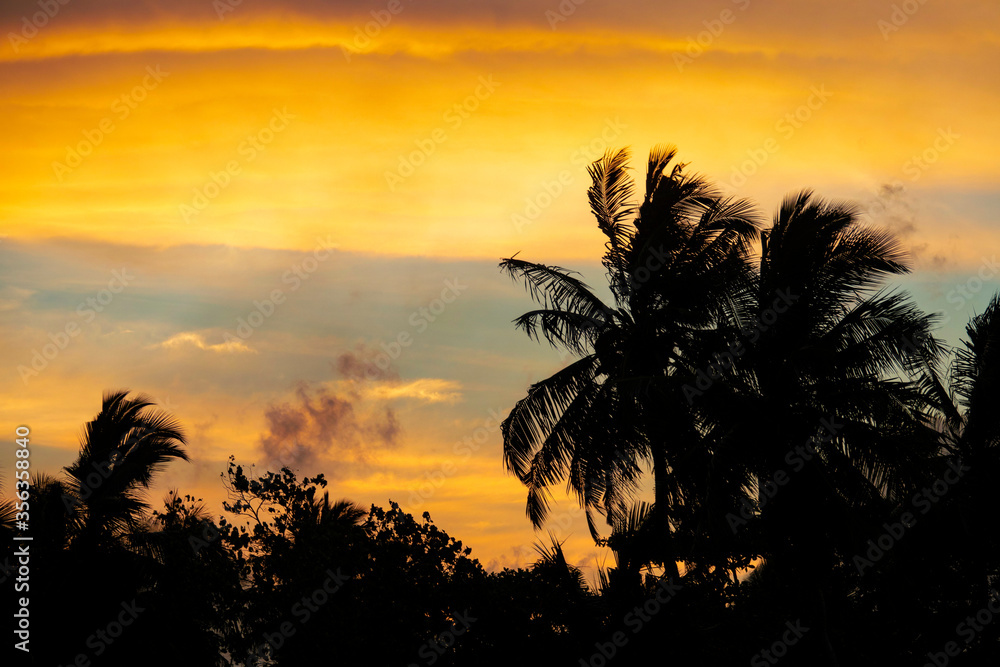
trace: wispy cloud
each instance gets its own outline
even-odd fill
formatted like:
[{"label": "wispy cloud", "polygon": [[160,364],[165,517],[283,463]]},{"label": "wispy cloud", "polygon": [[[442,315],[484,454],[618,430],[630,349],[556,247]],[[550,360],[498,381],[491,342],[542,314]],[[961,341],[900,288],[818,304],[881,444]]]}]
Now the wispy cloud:
[{"label": "wispy cloud", "polygon": [[433,403],[443,402],[452,403],[459,401],[462,397],[460,383],[450,380],[435,378],[421,378],[410,382],[390,383],[377,385],[370,390],[370,396],[386,399],[408,398]]},{"label": "wispy cloud", "polygon": [[159,348],[172,349],[186,347],[192,347],[210,352],[226,354],[234,354],[246,353],[257,354],[255,350],[241,341],[233,339],[221,343],[211,344],[206,343],[205,339],[201,334],[194,332],[181,332],[154,346]]}]

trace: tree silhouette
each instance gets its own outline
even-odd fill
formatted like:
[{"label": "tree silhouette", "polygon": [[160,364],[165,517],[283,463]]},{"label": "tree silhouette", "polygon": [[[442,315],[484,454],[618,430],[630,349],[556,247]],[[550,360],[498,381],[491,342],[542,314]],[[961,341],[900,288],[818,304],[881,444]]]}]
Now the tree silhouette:
[{"label": "tree silhouette", "polygon": [[650,558],[661,562],[676,577],[678,552],[670,537],[686,501],[702,478],[696,453],[700,440],[696,417],[681,399],[685,379],[698,367],[715,328],[734,317],[741,306],[739,290],[751,272],[747,252],[759,230],[752,206],[744,200],[724,198],[701,177],[686,175],[680,163],[667,170],[675,156],[674,148],[655,148],[649,155],[645,197],[637,209],[630,201],[635,187],[627,173],[628,151],[609,153],[590,168],[593,184],[588,193],[592,211],[607,240],[604,259],[615,307],[605,305],[585,284],[564,269],[508,258],[499,266],[513,278],[522,279],[532,298],[542,306],[514,320],[529,335],[582,357],[554,375],[533,385],[502,424],[505,466],[528,487],[527,514],[536,526],[543,524],[549,504],[549,486],[565,479],[586,512],[593,537],[599,537],[592,511],[602,511],[611,525],[623,512],[645,466],[652,466],[658,529]]},{"label": "tree silhouette", "polygon": [[984,312],[973,318],[966,328],[967,337],[957,351],[951,378],[952,394],[957,399],[954,407],[962,410],[960,417],[942,401],[943,415],[947,421],[946,438],[951,461],[967,468],[959,496],[965,499],[961,521],[967,537],[965,558],[972,558],[975,565],[970,572],[973,588],[980,603],[985,605],[1000,576],[1000,542],[994,531],[985,530],[1000,509],[989,485],[1000,476],[1000,421],[996,417],[995,409],[1000,403],[1000,295],[995,295]]},{"label": "tree silhouette", "polygon": [[79,540],[88,546],[110,544],[136,527],[142,514],[150,508],[142,495],[156,473],[173,459],[189,460],[183,448],[186,440],[179,424],[169,414],[147,409],[155,405],[144,394],[129,399],[127,391],[115,391],[104,394],[101,412],[85,426],[79,457],[73,464],[65,468],[67,492],[74,507],[74,541]]},{"label": "tree silhouette", "polygon": [[[762,542],[755,549],[788,576],[784,581],[797,607],[809,610],[820,630],[808,640],[825,642],[827,659],[833,660],[825,625],[828,579],[838,546],[850,537],[860,510],[898,501],[908,489],[907,480],[934,452],[931,443],[918,437],[922,405],[912,382],[902,380],[921,358],[938,354],[941,347],[930,334],[933,319],[918,310],[904,293],[879,291],[885,277],[906,272],[905,253],[892,234],[862,225],[853,207],[816,200],[808,190],[785,200],[763,239],[754,318],[757,334],[735,366],[750,374],[749,390],[729,393],[729,411],[710,410],[725,417],[727,437],[738,443],[756,480]],[[773,481],[780,470],[788,476],[784,485]]]},{"label": "tree silhouette", "polygon": [[[984,312],[972,318],[966,328],[966,333],[949,364],[937,357],[925,357],[921,370],[921,388],[928,405],[927,426],[939,450],[928,466],[910,479],[914,498],[933,489],[934,507],[924,515],[909,499],[893,508],[892,519],[896,522],[905,510],[920,517],[904,543],[894,548],[891,567],[874,568],[858,592],[871,607],[891,610],[904,630],[898,631],[924,653],[938,650],[938,646],[950,640],[948,628],[941,629],[940,617],[962,617],[992,604],[1000,573],[1000,541],[990,527],[998,509],[991,486],[1000,471],[997,424],[994,412],[1000,385],[1000,295],[994,295]],[[987,627],[977,638],[978,644],[969,648],[969,658],[989,663],[1000,657],[996,644],[997,628]],[[935,574],[920,586],[913,586],[913,581],[929,571]]]},{"label": "tree silhouette", "polygon": [[[591,209],[608,240],[603,260],[615,306],[605,306],[579,279],[563,269],[509,258],[500,267],[523,282],[540,307],[514,321],[529,334],[582,357],[531,388],[503,423],[504,463],[528,488],[528,515],[537,527],[544,521],[551,485],[564,479],[586,509],[596,539],[591,510],[603,511],[612,526],[625,526],[624,509],[647,466],[652,469],[655,503],[632,529],[612,532],[632,573],[640,562],[659,561],[676,577],[675,560],[685,561],[685,579],[718,604],[737,599],[719,592],[738,585],[739,572],[760,556],[769,563],[768,583],[782,591],[778,609],[800,609],[819,627],[805,643],[815,660],[835,664],[827,601],[851,588],[836,569],[849,560],[861,536],[887,516],[933,470],[940,445],[927,426],[928,399],[917,380],[920,368],[944,352],[931,333],[933,318],[921,312],[904,293],[883,290],[885,278],[907,272],[905,253],[892,234],[864,225],[853,206],[823,202],[807,191],[785,199],[770,229],[760,235],[759,259],[752,258],[751,246],[758,237],[757,217],[748,202],[722,198],[702,179],[685,177],[682,164],[666,172],[674,150],[652,151],[644,200],[637,210],[629,207],[633,187],[625,172],[627,152],[610,153],[592,167]],[[645,557],[635,559],[639,545],[650,548]]]},{"label": "tree silhouette", "polygon": [[[127,390],[105,393],[100,412],[84,426],[79,457],[56,478],[35,471],[29,497],[31,510],[33,619],[36,623],[33,638],[33,656],[44,664],[71,663],[80,654],[94,656],[99,649],[107,661],[123,660],[135,651],[152,629],[151,616],[137,617],[129,632],[109,644],[95,641],[93,633],[117,617],[124,606],[134,602],[138,606],[157,589],[157,576],[162,574],[155,542],[149,539],[149,507],[144,495],[157,472],[173,459],[187,459],[184,435],[178,423],[154,407],[146,396],[129,397]],[[86,601],[86,613],[81,614],[78,607],[64,604],[66,600]],[[151,657],[149,664],[161,664]]]}]

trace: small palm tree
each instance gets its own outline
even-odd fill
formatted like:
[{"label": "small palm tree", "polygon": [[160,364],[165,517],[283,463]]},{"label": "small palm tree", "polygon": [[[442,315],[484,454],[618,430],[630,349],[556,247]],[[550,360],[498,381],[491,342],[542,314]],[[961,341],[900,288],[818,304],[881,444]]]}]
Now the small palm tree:
[{"label": "small palm tree", "polygon": [[532,564],[531,571],[543,579],[554,589],[558,589],[568,593],[571,597],[581,599],[587,596],[589,592],[584,575],[578,567],[569,564],[562,548],[562,543],[557,540],[554,535],[549,534],[551,546],[539,543],[534,546],[539,558]]},{"label": "small palm tree", "polygon": [[346,499],[342,499],[332,502],[328,491],[323,494],[322,498],[314,498],[310,506],[310,514],[315,524],[319,526],[328,526],[332,525],[345,526],[358,526],[368,513],[359,505]]},{"label": "small palm tree", "polygon": [[[38,638],[39,660],[48,665],[71,661],[94,629],[93,619],[117,612],[122,601],[152,595],[163,573],[161,541],[151,534],[144,493],[157,471],[174,458],[186,459],[183,433],[174,420],[151,408],[152,403],[143,396],[129,397],[127,391],[105,393],[100,412],[85,426],[78,458],[57,478],[37,473],[32,482],[30,501],[32,530],[34,534],[33,562],[41,576],[31,592],[42,602],[38,628],[46,628]],[[87,600],[88,615],[75,613],[60,602],[67,599]],[[139,634],[132,633],[112,650],[127,652],[126,643],[137,640]]]},{"label": "small palm tree", "polygon": [[645,502],[639,502],[632,505],[626,515],[617,517],[610,534],[601,544],[611,549],[615,563],[615,567],[598,567],[598,585],[603,595],[616,602],[622,599],[634,602],[634,598],[643,592],[643,583],[642,568],[647,566],[652,523],[652,506]]},{"label": "small palm tree", "polygon": [[322,496],[316,495],[304,498],[303,503],[292,508],[289,527],[293,539],[298,547],[303,548],[312,540],[320,540],[320,544],[326,544],[322,540],[331,536],[349,536],[355,528],[359,527],[367,515],[367,511],[357,504],[347,499],[331,501],[329,491],[325,491]]},{"label": "small palm tree", "polygon": [[149,507],[143,495],[157,472],[173,459],[189,460],[183,448],[186,438],[178,422],[166,413],[148,409],[155,404],[142,394],[130,399],[127,391],[115,391],[104,394],[101,410],[95,418],[86,424],[77,461],[65,468],[67,491],[70,503],[75,506],[76,537],[84,544],[96,546],[112,542],[140,524],[143,516]]}]

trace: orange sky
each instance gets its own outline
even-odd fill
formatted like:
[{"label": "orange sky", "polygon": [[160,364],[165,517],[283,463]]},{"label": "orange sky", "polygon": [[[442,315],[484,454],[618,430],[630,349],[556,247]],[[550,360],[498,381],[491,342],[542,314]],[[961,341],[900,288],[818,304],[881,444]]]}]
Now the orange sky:
[{"label": "orange sky", "polygon": [[[509,323],[530,301],[495,271],[495,260],[513,254],[579,268],[598,286],[601,239],[586,209],[586,164],[608,147],[631,145],[639,159],[655,142],[677,143],[683,161],[771,211],[786,192],[809,186],[826,196],[858,200],[914,247],[916,273],[907,284],[926,308],[946,312],[949,339],[998,286],[992,276],[966,297],[955,297],[998,248],[998,38],[996,2],[924,3],[910,16],[880,2],[583,3],[519,2],[254,2],[18,2],[0,9],[0,119],[5,130],[0,185],[2,341],[9,378],[1,390],[9,426],[27,422],[35,432],[36,466],[54,471],[72,458],[79,427],[98,410],[101,390],[124,386],[154,395],[179,417],[191,433],[192,464],[171,466],[153,497],[172,486],[219,501],[219,474],[228,455],[271,467],[289,414],[309,414],[291,461],[334,478],[334,492],[366,504],[396,499],[415,514],[425,509],[487,563],[524,563],[536,538],[523,516],[524,490],[500,469],[500,436],[490,412],[505,413],[528,385],[564,364],[558,353],[521,339]],[[351,377],[348,360],[370,363],[402,333],[412,340],[378,378]],[[36,376],[17,371],[71,322],[81,330]],[[592,564],[596,554],[577,515],[559,527],[577,561]],[[277,290],[283,298],[247,338],[232,342],[237,328]],[[134,278],[99,311],[88,305],[123,268]],[[424,314],[455,279],[466,285],[431,318]],[[878,193],[887,183],[903,186],[890,195]],[[479,436],[476,450],[457,445]]]}]

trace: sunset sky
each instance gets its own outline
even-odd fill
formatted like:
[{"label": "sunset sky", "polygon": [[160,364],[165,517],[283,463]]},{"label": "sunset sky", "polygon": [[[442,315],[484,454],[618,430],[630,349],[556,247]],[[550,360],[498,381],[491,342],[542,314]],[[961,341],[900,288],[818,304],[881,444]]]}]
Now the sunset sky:
[{"label": "sunset sky", "polygon": [[[502,471],[498,422],[528,387],[569,360],[514,331],[510,321],[531,306],[523,290],[498,273],[497,260],[511,255],[577,269],[595,289],[603,286],[602,239],[588,210],[586,165],[608,149],[631,145],[639,178],[650,146],[677,144],[681,160],[734,194],[753,197],[769,217],[785,194],[809,186],[825,197],[858,201],[873,223],[894,228],[912,250],[914,273],[901,282],[926,310],[943,313],[942,335],[954,345],[966,321],[1000,288],[1000,161],[1000,6],[993,0],[878,2],[723,0],[714,3],[580,0],[318,2],[73,0],[6,1],[0,9],[0,112],[4,148],[0,168],[0,333],[6,381],[0,386],[8,441],[19,423],[31,426],[34,470],[55,473],[75,457],[81,426],[99,410],[102,391],[123,387],[150,395],[187,428],[192,462],[171,464],[151,494],[155,506],[170,487],[203,497],[219,515],[225,460],[328,474],[332,495],[430,514],[490,568],[531,563],[538,538],[524,515],[525,489]],[[593,547],[581,516],[555,512],[573,562],[589,566],[606,556]],[[7,492],[13,458],[0,463]]]}]

